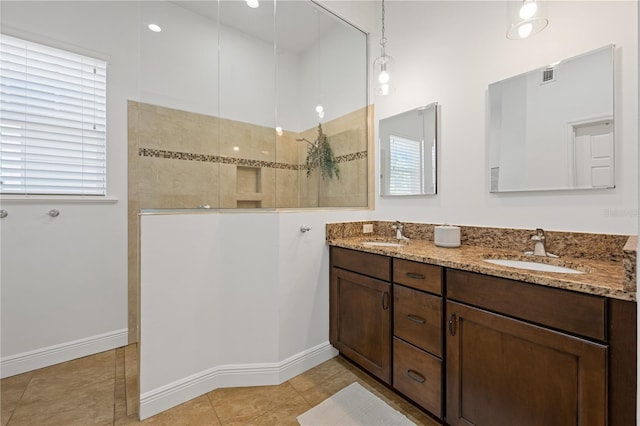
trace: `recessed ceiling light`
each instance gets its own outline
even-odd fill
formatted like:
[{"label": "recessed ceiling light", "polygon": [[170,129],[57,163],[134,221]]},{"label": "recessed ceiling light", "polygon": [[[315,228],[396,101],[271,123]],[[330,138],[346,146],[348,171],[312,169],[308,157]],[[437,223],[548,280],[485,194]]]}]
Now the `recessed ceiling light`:
[{"label": "recessed ceiling light", "polygon": [[148,27],[148,29],[154,32],[161,32],[161,30],[162,30],[160,26],[156,24],[149,24]]},{"label": "recessed ceiling light", "polygon": [[259,0],[246,0],[246,4],[251,8],[258,8],[259,6]]}]

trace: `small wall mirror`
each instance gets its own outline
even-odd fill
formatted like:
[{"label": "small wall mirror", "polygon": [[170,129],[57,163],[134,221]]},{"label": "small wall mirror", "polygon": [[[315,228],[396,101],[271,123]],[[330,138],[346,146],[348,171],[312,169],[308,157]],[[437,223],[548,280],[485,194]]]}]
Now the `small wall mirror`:
[{"label": "small wall mirror", "polygon": [[380,165],[381,180],[380,191],[381,196],[419,196],[436,194],[436,157],[438,133],[438,121],[439,107],[436,102],[408,111],[379,121]]},{"label": "small wall mirror", "polygon": [[490,192],[614,188],[614,45],[607,46],[489,85],[488,92],[489,114],[488,134],[490,178]]}]

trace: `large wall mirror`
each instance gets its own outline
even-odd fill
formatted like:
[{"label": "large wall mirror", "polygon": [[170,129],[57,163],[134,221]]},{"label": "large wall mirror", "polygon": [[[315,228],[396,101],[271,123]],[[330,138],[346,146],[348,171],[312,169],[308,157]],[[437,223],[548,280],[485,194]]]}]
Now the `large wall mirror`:
[{"label": "large wall mirror", "polygon": [[385,196],[419,196],[436,194],[437,160],[438,121],[439,107],[436,102],[408,111],[379,121],[380,165],[380,195]]},{"label": "large wall mirror", "polygon": [[490,192],[614,188],[614,45],[607,46],[510,78],[489,85],[488,92],[489,116],[488,134],[490,177]]}]

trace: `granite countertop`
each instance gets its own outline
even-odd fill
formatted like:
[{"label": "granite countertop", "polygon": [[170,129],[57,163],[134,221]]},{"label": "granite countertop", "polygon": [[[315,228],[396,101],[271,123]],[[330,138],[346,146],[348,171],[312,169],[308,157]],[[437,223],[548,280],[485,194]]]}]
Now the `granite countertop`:
[{"label": "granite countertop", "polygon": [[[630,278],[620,262],[582,258],[561,257],[557,259],[526,256],[520,251],[480,246],[465,245],[455,248],[436,247],[433,241],[422,239],[413,239],[400,247],[392,247],[364,245],[364,241],[377,241],[398,242],[392,238],[375,236],[328,237],[327,242],[330,246],[340,247],[452,268],[548,286],[629,301],[636,301],[636,292],[625,289],[625,280],[635,279],[635,274]],[[553,273],[507,267],[484,262],[484,258],[494,258],[535,261],[573,268],[586,272],[581,274]]]}]

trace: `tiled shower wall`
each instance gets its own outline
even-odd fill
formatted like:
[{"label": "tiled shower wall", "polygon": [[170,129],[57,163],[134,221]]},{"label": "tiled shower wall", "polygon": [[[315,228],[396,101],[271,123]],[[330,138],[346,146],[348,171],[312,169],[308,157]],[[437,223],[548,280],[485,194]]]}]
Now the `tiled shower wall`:
[{"label": "tiled shower wall", "polygon": [[317,137],[317,127],[300,133],[284,131],[283,136],[277,136],[274,129],[262,126],[138,102],[128,101],[128,168],[129,278],[129,334],[131,343],[137,341],[138,303],[138,212],[142,209],[182,209],[208,205],[212,209],[260,208],[361,207],[368,207],[368,158],[369,136],[368,129],[370,109],[366,107],[322,124],[338,162],[341,177],[322,180],[316,170],[308,177],[305,165],[308,143],[295,141],[300,136],[314,142]]},{"label": "tiled shower wall", "polygon": [[301,137],[314,141],[317,137],[317,127],[298,133],[284,131],[283,136],[277,136],[272,128],[142,103],[129,101],[129,202],[135,204],[136,211],[140,208],[195,208],[201,205],[224,209],[244,207],[274,208],[323,207],[367,207],[367,107],[323,124],[323,129],[339,162],[340,179],[319,180],[315,170],[308,178],[304,166],[308,145],[295,139]]}]

